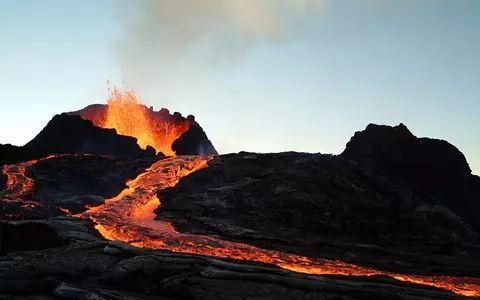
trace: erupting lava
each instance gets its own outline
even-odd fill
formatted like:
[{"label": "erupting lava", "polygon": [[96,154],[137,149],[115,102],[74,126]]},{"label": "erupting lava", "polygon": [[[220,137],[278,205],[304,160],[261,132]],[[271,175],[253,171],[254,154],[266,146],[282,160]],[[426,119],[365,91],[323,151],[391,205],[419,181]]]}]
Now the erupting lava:
[{"label": "erupting lava", "polygon": [[[207,166],[208,158],[195,156],[180,156],[160,160],[136,178],[127,183],[128,188],[124,190],[117,196],[106,201],[104,205],[92,208],[83,215],[89,217],[97,223],[96,227],[106,239],[124,241],[136,246],[170,250],[176,252],[204,255],[216,257],[260,262],[275,265],[296,272],[319,275],[372,276],[380,275],[392,277],[397,280],[431,286],[448,290],[461,295],[480,297],[480,279],[464,277],[432,276],[409,275],[377,270],[354,265],[339,261],[316,259],[269,250],[259,248],[245,244],[226,241],[206,236],[178,233],[169,222],[154,220],[155,216],[153,210],[161,203],[155,194],[158,190],[175,185],[182,177]],[[6,166],[3,170],[8,177],[8,187],[15,197],[28,194],[34,182],[25,175],[25,168],[35,163],[34,161],[16,165]]]},{"label": "erupting lava", "polygon": [[142,109],[142,105],[135,96],[135,94],[131,91],[122,93],[116,89],[114,89],[108,102],[108,110],[106,122],[103,125],[104,128],[115,128],[118,134],[136,137],[140,146],[145,149],[149,145],[155,145],[153,134],[150,123],[145,110]]},{"label": "erupting lava", "polygon": [[156,112],[148,108],[139,100],[134,91],[121,91],[117,88],[113,88],[110,93],[107,103],[107,109],[104,113],[96,111],[93,111],[80,115],[85,119],[92,121],[97,127],[115,129],[118,134],[135,137],[139,146],[144,149],[148,146],[152,146],[157,151],[169,156],[176,155],[171,148],[172,143],[188,130],[193,121],[188,118],[184,118],[176,114],[170,115],[167,109]]}]

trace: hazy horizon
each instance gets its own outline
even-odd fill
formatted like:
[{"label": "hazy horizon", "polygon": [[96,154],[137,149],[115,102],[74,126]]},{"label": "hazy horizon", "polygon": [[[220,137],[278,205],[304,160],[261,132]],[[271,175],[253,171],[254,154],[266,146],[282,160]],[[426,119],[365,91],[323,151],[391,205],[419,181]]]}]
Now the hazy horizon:
[{"label": "hazy horizon", "polygon": [[480,84],[480,1],[427,0],[300,1],[183,0],[102,1],[14,0],[0,3],[0,87],[2,108],[0,112],[0,143],[22,145],[32,139],[55,114],[81,109],[90,104],[107,102],[108,84],[119,85],[124,80],[129,88],[135,89],[145,105],[194,115],[220,153],[244,151],[263,152],[297,151],[340,154],[355,131],[363,130],[369,123],[392,125],[403,123],[417,136],[447,140],[463,152],[474,174],[480,174]]}]

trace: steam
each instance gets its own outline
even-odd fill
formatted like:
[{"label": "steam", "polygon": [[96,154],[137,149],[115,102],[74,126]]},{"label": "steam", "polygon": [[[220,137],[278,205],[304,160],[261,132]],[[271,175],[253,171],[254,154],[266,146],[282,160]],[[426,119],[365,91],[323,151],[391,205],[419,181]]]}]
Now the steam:
[{"label": "steam", "polygon": [[157,78],[162,75],[164,81],[174,65],[176,67],[187,60],[190,64],[207,65],[221,61],[230,61],[240,59],[258,42],[279,42],[287,40],[296,23],[311,12],[325,12],[328,8],[328,0],[116,0],[118,10],[117,19],[121,26],[125,35],[116,46],[116,51],[127,82]]}]

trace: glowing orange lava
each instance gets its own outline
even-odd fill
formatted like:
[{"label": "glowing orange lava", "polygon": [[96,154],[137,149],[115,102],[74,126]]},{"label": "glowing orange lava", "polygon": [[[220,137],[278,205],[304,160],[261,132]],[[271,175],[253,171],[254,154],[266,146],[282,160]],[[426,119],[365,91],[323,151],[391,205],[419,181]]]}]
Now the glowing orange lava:
[{"label": "glowing orange lava", "polygon": [[20,202],[26,205],[37,206],[37,203],[28,201],[25,201],[25,199],[31,192],[33,188],[34,184],[34,180],[26,175],[26,169],[39,161],[46,160],[51,158],[64,156],[66,155],[52,155],[45,158],[12,165],[4,165],[1,172],[7,176],[7,186],[6,190],[0,193],[0,197],[1,201],[6,202]]},{"label": "glowing orange lava", "polygon": [[152,147],[168,156],[176,155],[171,148],[172,143],[188,130],[191,124],[190,120],[183,118],[175,118],[168,114],[153,111],[153,109],[149,109],[139,100],[134,91],[121,91],[114,87],[110,92],[107,102],[107,110],[104,116],[100,116],[92,111],[90,114],[83,115],[82,117],[93,122],[97,127],[115,129],[118,134],[135,137],[139,146],[146,150],[147,145]]},{"label": "glowing orange lava", "polygon": [[21,203],[21,208],[32,209],[38,207],[38,203],[37,202],[25,200],[32,196],[32,192],[34,185],[34,180],[26,175],[26,169],[40,161],[42,161],[57,157],[76,156],[86,156],[90,154],[62,154],[58,155],[51,155],[45,158],[12,165],[4,165],[1,172],[7,176],[7,185],[5,190],[0,192],[0,202],[9,203]]},{"label": "glowing orange lava", "polygon": [[115,128],[118,134],[136,137],[140,146],[145,149],[149,145],[155,145],[155,142],[148,118],[145,111],[133,92],[128,92],[122,93],[116,89],[114,89],[108,101],[108,109],[107,118],[104,127],[107,128]]},{"label": "glowing orange lava", "polygon": [[[176,252],[204,255],[216,257],[260,262],[278,266],[291,271],[309,274],[320,275],[367,276],[383,275],[402,281],[420,284],[448,290],[460,295],[480,297],[480,278],[440,276],[425,276],[401,274],[362,267],[336,260],[314,259],[296,255],[258,248],[250,245],[226,241],[206,236],[178,233],[169,222],[159,221],[154,220],[155,216],[153,210],[161,203],[155,194],[158,190],[175,185],[179,179],[195,171],[207,166],[207,158],[195,156],[180,156],[165,159],[157,162],[136,178],[127,183],[128,188],[124,190],[116,197],[106,200],[105,205],[92,208],[83,215],[89,217],[97,223],[96,227],[106,239],[125,241],[135,246],[169,250]],[[30,193],[34,182],[25,175],[26,168],[36,162],[32,161],[16,165],[4,166],[3,171],[8,177],[8,190],[17,198]]]}]

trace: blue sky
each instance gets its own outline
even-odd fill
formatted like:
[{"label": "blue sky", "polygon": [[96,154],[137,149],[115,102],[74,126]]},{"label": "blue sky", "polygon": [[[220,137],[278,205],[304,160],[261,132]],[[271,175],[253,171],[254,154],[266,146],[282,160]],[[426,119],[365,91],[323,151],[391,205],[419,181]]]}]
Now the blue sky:
[{"label": "blue sky", "polygon": [[[126,83],[138,92],[144,102],[157,108],[165,107],[183,114],[194,114],[220,152],[224,153],[242,150],[268,152],[291,150],[328,153],[340,153],[354,132],[365,128],[368,123],[397,124],[403,121],[416,135],[445,139],[458,147],[466,156],[475,174],[480,172],[480,0],[368,0],[369,5],[356,5],[361,1],[330,1],[330,7],[320,14],[309,14],[294,24],[288,39],[276,43],[263,40],[249,46],[242,56],[233,60],[216,63],[199,64],[190,58],[177,57],[169,62],[168,71],[151,75],[148,86],[141,85],[144,79]],[[5,0],[0,2],[0,143],[23,144],[35,136],[54,114],[79,109],[91,103],[104,103],[107,92],[107,79],[117,83],[123,77],[122,66],[118,59],[118,41],[124,34],[112,0]]]}]

